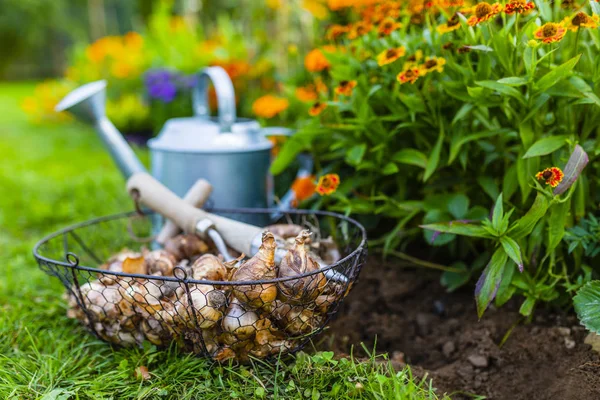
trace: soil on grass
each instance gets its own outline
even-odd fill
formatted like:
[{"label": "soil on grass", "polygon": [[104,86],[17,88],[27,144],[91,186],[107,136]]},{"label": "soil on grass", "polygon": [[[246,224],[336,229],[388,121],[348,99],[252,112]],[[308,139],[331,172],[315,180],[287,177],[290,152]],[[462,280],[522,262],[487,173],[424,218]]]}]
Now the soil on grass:
[{"label": "soil on grass", "polygon": [[[417,375],[430,377],[440,392],[453,393],[452,399],[471,398],[459,392],[483,395],[490,399],[531,400],[558,399],[562,400],[600,399],[600,355],[583,342],[587,334],[574,315],[538,310],[533,322],[525,323],[518,313],[519,302],[510,303],[499,309],[489,308],[480,322],[477,318],[472,293],[466,290],[448,294],[439,283],[439,276],[428,271],[403,269],[392,262],[384,263],[371,257],[361,274],[360,280],[346,300],[324,339],[324,345],[340,353],[348,353],[352,344],[356,354],[361,342],[372,349],[376,341],[376,352],[387,352],[398,367],[407,362]],[[512,326],[512,332],[502,347],[498,345]]]}]

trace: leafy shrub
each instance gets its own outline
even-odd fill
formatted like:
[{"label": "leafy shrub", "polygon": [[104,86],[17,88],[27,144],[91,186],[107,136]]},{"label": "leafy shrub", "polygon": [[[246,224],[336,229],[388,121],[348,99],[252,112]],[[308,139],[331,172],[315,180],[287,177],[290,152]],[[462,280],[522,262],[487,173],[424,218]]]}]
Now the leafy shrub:
[{"label": "leafy shrub", "polygon": [[[347,1],[339,8],[331,9],[323,45],[307,55],[305,65],[311,75],[300,89],[326,87],[313,92],[315,101],[307,102],[298,133],[284,145],[272,168],[278,174],[302,151],[310,152],[320,173],[337,172],[342,182],[336,193],[313,202],[312,206],[357,214],[378,237],[372,241],[389,254],[401,254],[407,249],[436,256],[447,267],[441,282],[453,289],[479,276],[476,292],[480,316],[494,298],[499,306],[516,294],[525,297],[520,313],[530,316],[537,302],[564,301],[591,277],[585,272],[586,256],[579,250],[570,253],[564,232],[597,205],[597,149],[600,112],[598,3],[575,1],[506,1],[494,4],[441,1]],[[589,157],[592,161],[585,176],[579,176]],[[424,241],[435,248],[425,250]]]}]

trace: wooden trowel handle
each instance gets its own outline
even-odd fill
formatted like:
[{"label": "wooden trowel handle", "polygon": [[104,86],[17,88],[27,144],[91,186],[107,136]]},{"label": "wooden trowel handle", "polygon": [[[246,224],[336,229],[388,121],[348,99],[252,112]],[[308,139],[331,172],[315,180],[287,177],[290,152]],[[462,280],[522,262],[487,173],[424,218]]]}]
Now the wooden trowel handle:
[{"label": "wooden trowel handle", "polygon": [[[209,182],[203,179],[200,179],[190,188],[183,198],[185,202],[197,208],[201,208],[208,199],[212,191],[212,187]],[[163,245],[180,231],[180,229],[172,220],[167,220],[156,238],[156,242]]]},{"label": "wooden trowel handle", "polygon": [[226,243],[232,248],[239,252],[250,254],[251,245],[254,238],[261,234],[263,229],[259,227],[212,214],[188,204],[147,173],[136,173],[130,177],[127,183],[127,190],[137,201],[174,222],[186,232],[198,234],[197,225],[199,221],[207,219],[211,221]]}]

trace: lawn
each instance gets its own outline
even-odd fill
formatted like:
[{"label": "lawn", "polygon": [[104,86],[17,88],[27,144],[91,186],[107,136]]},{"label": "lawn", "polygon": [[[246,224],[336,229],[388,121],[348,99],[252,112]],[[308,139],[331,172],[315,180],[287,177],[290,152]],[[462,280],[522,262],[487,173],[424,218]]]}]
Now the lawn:
[{"label": "lawn", "polygon": [[[186,399],[261,398],[336,399],[340,398],[395,399],[438,399],[428,380],[413,379],[409,368],[395,372],[383,355],[366,360],[337,359],[329,352],[309,354],[302,353],[271,366],[257,361],[247,366],[219,365],[196,357],[180,353],[174,348],[161,350],[149,345],[141,349],[116,349],[96,339],[76,322],[66,318],[61,285],[57,279],[50,278],[37,268],[31,250],[36,241],[45,235],[69,224],[99,216],[132,209],[132,203],[125,193],[123,179],[91,130],[79,124],[49,125],[31,125],[19,107],[21,99],[32,92],[33,84],[0,84],[0,257],[0,399],[135,399],[168,398]],[[136,380],[136,368],[147,367],[151,379]],[[140,150],[140,155],[146,160],[146,154]]]}]

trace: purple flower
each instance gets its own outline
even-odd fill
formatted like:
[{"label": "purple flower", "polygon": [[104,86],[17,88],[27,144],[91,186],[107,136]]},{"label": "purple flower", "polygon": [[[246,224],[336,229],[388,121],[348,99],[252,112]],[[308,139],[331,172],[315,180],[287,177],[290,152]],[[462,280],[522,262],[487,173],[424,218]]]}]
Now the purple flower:
[{"label": "purple flower", "polygon": [[169,103],[173,101],[177,94],[177,86],[175,82],[175,74],[167,70],[156,70],[150,71],[145,75],[145,85],[150,98],[157,99],[165,103]]}]

